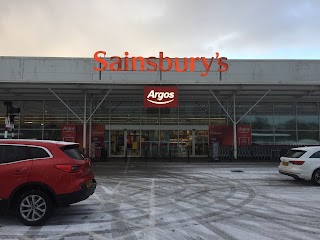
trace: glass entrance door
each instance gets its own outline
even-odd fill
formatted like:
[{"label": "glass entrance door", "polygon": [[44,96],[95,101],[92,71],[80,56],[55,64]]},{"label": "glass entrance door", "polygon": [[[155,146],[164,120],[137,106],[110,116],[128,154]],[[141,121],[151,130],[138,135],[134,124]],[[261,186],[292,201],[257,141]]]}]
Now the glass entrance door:
[{"label": "glass entrance door", "polygon": [[194,143],[195,147],[195,155],[198,156],[204,156],[208,155],[208,131],[203,131],[199,130],[201,131],[194,131],[195,141]]},{"label": "glass entrance door", "polygon": [[141,156],[147,157],[146,156],[154,157],[158,157],[159,153],[159,130],[142,130],[141,133]]},{"label": "glass entrance door", "polygon": [[[141,129],[125,129],[124,125],[122,130],[112,129],[109,133],[110,138],[109,145],[110,147],[109,156],[118,157],[123,157],[127,156],[134,157],[146,157],[172,159],[176,157],[186,157],[205,156],[207,155],[208,141],[208,130],[197,130],[197,128],[190,129],[174,130],[180,126],[172,126],[172,129],[168,129],[168,127],[158,126],[158,130],[156,126],[141,126]],[[198,128],[202,129],[205,127],[201,126]]]},{"label": "glass entrance door", "polygon": [[140,156],[141,150],[141,146],[140,139],[141,141],[140,134],[140,130],[127,130],[127,152],[128,156]]},{"label": "glass entrance door", "polygon": [[125,148],[124,143],[125,145],[124,138],[124,131],[122,130],[111,130],[110,132],[111,136],[110,141],[111,139],[111,156],[124,156],[125,152]]},{"label": "glass entrance door", "polygon": [[160,149],[161,155],[165,156],[174,157],[184,157],[191,156],[192,154],[192,131],[190,130],[161,130],[160,133]]}]

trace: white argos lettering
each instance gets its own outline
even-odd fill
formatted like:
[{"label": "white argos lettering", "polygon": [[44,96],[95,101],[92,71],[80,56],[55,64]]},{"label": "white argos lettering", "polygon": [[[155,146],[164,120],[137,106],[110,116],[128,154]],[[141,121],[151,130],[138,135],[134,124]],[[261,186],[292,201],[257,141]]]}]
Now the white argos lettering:
[{"label": "white argos lettering", "polygon": [[173,92],[158,92],[154,90],[150,90],[149,95],[148,93],[147,98],[146,100],[154,104],[160,105],[164,105],[174,101],[175,93]]},{"label": "white argos lettering", "polygon": [[68,132],[73,132],[75,130],[74,127],[66,127],[66,125],[63,129],[63,131]]},{"label": "white argos lettering", "polygon": [[173,99],[174,97],[174,92],[156,92],[153,90],[151,90],[147,96],[147,100],[149,98],[157,99],[158,101],[162,101],[164,99]]},{"label": "white argos lettering", "polygon": [[247,133],[251,130],[248,128],[240,127],[239,130],[240,133]]}]

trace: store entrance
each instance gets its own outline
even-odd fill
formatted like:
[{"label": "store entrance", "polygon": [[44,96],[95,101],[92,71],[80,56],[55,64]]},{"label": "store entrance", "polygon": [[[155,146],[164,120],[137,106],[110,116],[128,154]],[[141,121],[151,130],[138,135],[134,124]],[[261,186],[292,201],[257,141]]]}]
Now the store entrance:
[{"label": "store entrance", "polygon": [[125,147],[124,142],[125,144],[124,137],[124,131],[122,130],[114,130],[110,131],[110,138],[108,139],[112,140],[110,142],[111,146],[109,146],[109,149],[111,149],[110,154],[110,156],[124,156],[125,152]]},{"label": "store entrance", "polygon": [[127,147],[126,145],[127,152],[127,156],[140,156],[141,150],[140,144],[141,146],[140,137],[140,132],[142,131],[132,130],[128,130],[126,131]]},{"label": "store entrance", "polygon": [[208,155],[208,130],[202,130],[207,126],[200,126],[199,129],[189,129],[185,128],[180,130],[166,129],[149,129],[152,128],[156,128],[153,126],[143,126],[144,129],[137,129],[109,130],[111,140],[109,148],[110,150],[109,157],[144,157],[163,158],[188,157],[203,157]]}]

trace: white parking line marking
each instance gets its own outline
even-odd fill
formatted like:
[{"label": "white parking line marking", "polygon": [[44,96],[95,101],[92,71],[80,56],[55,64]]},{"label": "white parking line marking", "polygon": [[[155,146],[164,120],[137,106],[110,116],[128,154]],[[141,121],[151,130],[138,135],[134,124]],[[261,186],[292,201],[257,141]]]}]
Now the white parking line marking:
[{"label": "white parking line marking", "polygon": [[121,185],[122,181],[120,181],[113,189],[113,194],[116,192],[120,185]]},{"label": "white parking line marking", "polygon": [[106,194],[111,195],[113,194],[113,191],[112,191],[107,188],[103,186],[100,187],[104,190],[104,191]]},{"label": "white parking line marking", "polygon": [[150,227],[149,234],[151,238],[152,239],[156,239],[155,236],[155,221],[154,217],[155,211],[154,207],[155,203],[154,194],[154,179],[152,179],[150,193],[150,210],[149,215]]}]

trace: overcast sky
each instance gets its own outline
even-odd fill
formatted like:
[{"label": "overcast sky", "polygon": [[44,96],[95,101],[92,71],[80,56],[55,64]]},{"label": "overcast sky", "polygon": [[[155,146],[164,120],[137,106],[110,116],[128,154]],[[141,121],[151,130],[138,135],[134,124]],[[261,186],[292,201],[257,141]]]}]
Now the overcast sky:
[{"label": "overcast sky", "polygon": [[320,0],[146,0],[0,0],[0,56],[33,56],[56,57],[93,57],[94,52],[101,50],[107,51],[107,56],[124,56],[124,52],[128,51],[131,56],[158,56],[160,50],[168,57],[215,56],[215,52],[229,59],[320,59]]}]

